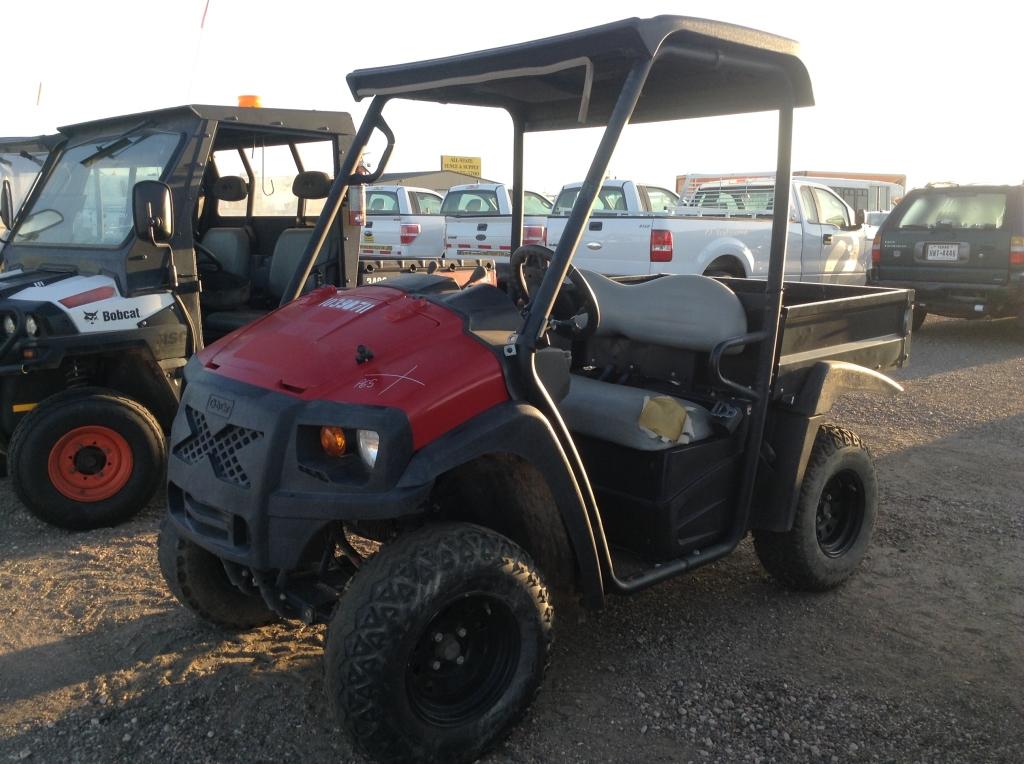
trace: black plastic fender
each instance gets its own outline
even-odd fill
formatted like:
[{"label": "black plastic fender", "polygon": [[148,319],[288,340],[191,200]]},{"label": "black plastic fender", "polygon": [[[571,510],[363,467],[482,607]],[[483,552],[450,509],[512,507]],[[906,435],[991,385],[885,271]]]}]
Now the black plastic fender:
[{"label": "black plastic fender", "polygon": [[799,394],[789,408],[796,413],[812,416],[828,413],[841,395],[850,392],[868,392],[892,395],[903,392],[903,388],[889,377],[877,371],[851,363],[840,361],[820,361],[810,368],[806,376]]},{"label": "black plastic fender", "polygon": [[765,434],[765,444],[759,464],[750,527],[775,531],[788,531],[792,525],[796,504],[809,457],[819,429],[839,397],[847,392],[863,392],[895,395],[904,389],[884,374],[858,365],[840,361],[820,361],[809,369],[800,392],[791,404],[771,403]]},{"label": "black plastic fender", "polygon": [[538,409],[523,402],[508,402],[485,412],[454,429],[429,445],[414,456],[397,487],[422,485],[431,483],[440,476],[479,457],[501,454],[515,455],[534,466],[544,478],[553,498],[576,560],[581,590],[587,607],[600,608],[604,601],[602,575],[593,532],[581,493],[567,459],[548,421]]}]

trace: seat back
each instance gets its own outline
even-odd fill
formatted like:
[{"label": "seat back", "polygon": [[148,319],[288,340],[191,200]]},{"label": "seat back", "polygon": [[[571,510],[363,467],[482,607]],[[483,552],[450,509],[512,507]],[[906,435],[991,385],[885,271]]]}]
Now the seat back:
[{"label": "seat back", "polygon": [[639,343],[659,345],[689,351],[708,352],[720,342],[747,333],[746,314],[738,297],[723,284],[711,278],[698,275],[670,275],[635,284],[619,283],[591,271],[582,271],[600,306],[601,322],[595,336],[622,337]]},{"label": "seat back", "polygon": [[[271,260],[267,285],[267,290],[269,294],[276,298],[282,297],[310,242],[313,228],[291,228],[283,231],[278,237]],[[321,253],[320,259],[324,258],[327,251],[326,246]]]},{"label": "seat back", "polygon": [[[200,242],[211,251],[227,272],[240,276],[247,280],[251,279],[252,271],[251,237],[246,229],[239,227],[218,227],[207,230]],[[247,195],[247,187],[244,180],[237,176],[226,176],[217,179],[210,188],[210,195],[221,201],[236,202],[244,200]]]},{"label": "seat back", "polygon": [[[310,227],[287,228],[278,236],[271,259],[267,279],[267,292],[274,298],[281,298],[309,245],[313,231]],[[295,196],[304,199],[322,199],[327,197],[331,186],[331,179],[327,174],[320,171],[305,171],[298,174],[294,180],[292,190]],[[337,237],[333,228],[313,267],[313,271],[323,270],[330,260],[336,246]]]},{"label": "seat back", "polygon": [[210,250],[227,272],[237,275],[247,280],[251,277],[252,261],[249,237],[244,228],[214,228],[207,231],[201,241],[204,247]]}]

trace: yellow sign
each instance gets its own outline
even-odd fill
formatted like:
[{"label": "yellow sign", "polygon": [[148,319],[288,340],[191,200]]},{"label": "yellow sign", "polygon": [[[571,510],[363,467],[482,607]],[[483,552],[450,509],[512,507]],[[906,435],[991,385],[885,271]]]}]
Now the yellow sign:
[{"label": "yellow sign", "polygon": [[478,177],[482,177],[482,161],[480,157],[455,156],[441,155],[441,170],[461,173]]}]

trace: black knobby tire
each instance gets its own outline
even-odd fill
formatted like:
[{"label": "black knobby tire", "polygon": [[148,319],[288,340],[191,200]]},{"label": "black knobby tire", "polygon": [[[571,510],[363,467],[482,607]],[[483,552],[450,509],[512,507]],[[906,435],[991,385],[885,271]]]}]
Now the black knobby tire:
[{"label": "black knobby tire", "polygon": [[[48,523],[71,530],[83,530],[116,525],[129,519],[144,508],[163,481],[166,458],[166,442],[160,425],[147,408],[134,399],[104,388],[84,388],[57,394],[43,401],[20,421],[13,434],[8,452],[8,465],[13,487],[20,500],[35,515]],[[76,446],[65,442],[69,434],[94,432],[108,433],[107,440],[120,443],[123,460],[121,477],[106,486],[112,493],[108,496],[88,493],[94,489],[83,483],[82,494],[75,498],[73,476],[54,480],[55,469],[51,465],[63,448],[69,455]],[[103,482],[103,467],[114,463],[103,456],[92,458],[96,481]],[[103,449],[90,446],[86,449],[101,455]]]},{"label": "black knobby tire", "polygon": [[927,309],[916,304],[913,309],[912,328],[914,332],[918,331],[926,320],[928,313]]},{"label": "black knobby tire", "polygon": [[181,537],[166,516],[161,525],[158,541],[158,556],[161,572],[171,592],[179,602],[205,620],[219,627],[232,630],[246,630],[274,622],[279,619],[266,605],[260,596],[243,592],[232,584],[219,558],[190,541]]},{"label": "black knobby tire", "polygon": [[325,656],[326,689],[337,716],[358,748],[373,758],[390,761],[454,762],[473,761],[507,734],[535,697],[548,662],[553,614],[550,597],[528,554],[506,537],[477,525],[444,523],[413,531],[384,546],[352,579],[330,623]]},{"label": "black knobby tire", "polygon": [[808,462],[798,501],[792,529],[785,532],[755,530],[753,534],[756,553],[764,566],[775,579],[794,590],[823,591],[837,586],[853,573],[866,554],[877,512],[877,480],[869,451],[852,431],[826,424],[820,428]]}]

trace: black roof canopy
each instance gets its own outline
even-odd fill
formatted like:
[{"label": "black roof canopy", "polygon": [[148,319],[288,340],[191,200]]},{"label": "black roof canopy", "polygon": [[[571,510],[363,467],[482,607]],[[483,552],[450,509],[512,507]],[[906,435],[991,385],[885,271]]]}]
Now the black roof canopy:
[{"label": "black roof canopy", "polygon": [[291,109],[237,107],[218,105],[183,105],[151,111],[105,118],[58,128],[61,133],[68,136],[85,133],[89,134],[106,129],[119,130],[147,124],[157,127],[170,121],[191,118],[216,121],[226,126],[253,129],[263,132],[286,131],[331,134],[335,133],[352,136],[355,132],[354,124],[350,115],[344,112],[319,111]]},{"label": "black roof canopy", "polygon": [[559,36],[484,51],[407,64],[354,71],[346,77],[355,99],[378,95],[436,102],[504,108],[522,119],[527,132],[605,125],[628,73],[637,61],[655,59],[631,122],[648,122],[762,111],[813,105],[813,96],[808,73],[798,56],[799,45],[791,40],[744,27],[690,17],[662,16],[650,19],[629,19]]}]

